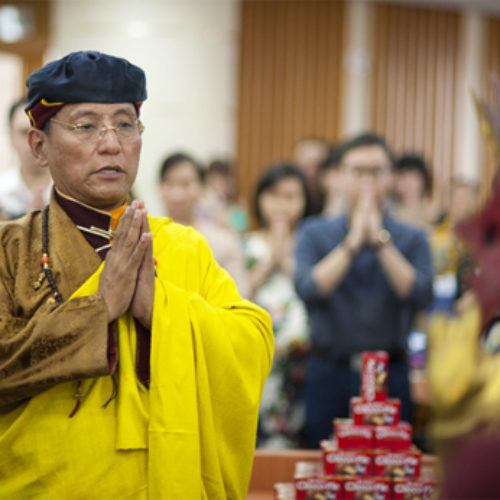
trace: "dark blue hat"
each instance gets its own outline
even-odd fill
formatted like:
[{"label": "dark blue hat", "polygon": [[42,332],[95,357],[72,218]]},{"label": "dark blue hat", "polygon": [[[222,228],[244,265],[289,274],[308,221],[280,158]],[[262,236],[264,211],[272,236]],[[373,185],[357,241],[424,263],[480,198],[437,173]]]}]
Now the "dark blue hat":
[{"label": "dark blue hat", "polygon": [[28,99],[29,103],[26,109],[33,126],[39,128],[65,104],[69,103],[92,102],[106,103],[129,102],[135,104],[137,111],[142,102],[147,98],[145,74],[143,70],[124,59],[93,51],[81,51],[68,54],[61,59],[54,61],[35,71],[28,78],[26,84],[28,88]]}]

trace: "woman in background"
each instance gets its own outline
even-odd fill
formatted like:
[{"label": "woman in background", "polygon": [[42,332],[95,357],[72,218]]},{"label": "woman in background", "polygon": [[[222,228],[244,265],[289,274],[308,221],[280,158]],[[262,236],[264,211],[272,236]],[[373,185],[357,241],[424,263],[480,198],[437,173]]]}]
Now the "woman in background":
[{"label": "woman in background", "polygon": [[254,197],[254,210],[258,228],[246,236],[244,244],[252,300],[266,309],[271,314],[275,339],[275,357],[272,371],[266,383],[261,403],[258,440],[257,446],[271,448],[290,448],[299,447],[304,415],[301,393],[308,343],[307,315],[303,304],[296,294],[293,283],[295,231],[298,224],[309,213],[310,199],[304,174],[294,165],[279,163],[271,165],[259,180]]},{"label": "woman in background", "polygon": [[433,202],[431,197],[432,191],[432,182],[431,169],[422,155],[406,153],[399,157],[396,161],[394,189],[394,194],[396,198],[393,210],[395,216],[403,223],[417,227],[427,232],[431,230],[434,223],[438,216],[438,211]]},{"label": "woman in background", "polygon": [[173,221],[187,226],[191,226],[202,234],[206,239],[218,264],[226,270],[234,280],[242,297],[248,298],[248,277],[245,269],[244,258],[240,236],[228,227],[216,223],[214,219],[207,214],[201,215],[198,210],[198,204],[203,191],[204,172],[201,166],[189,155],[181,152],[177,152],[167,157],[162,163],[160,169],[160,194],[167,214]]},{"label": "woman in background", "polygon": [[234,165],[228,160],[217,159],[210,162],[206,170],[205,177],[204,189],[198,204],[201,215],[212,219],[218,224],[229,228],[239,234],[244,234],[248,229],[249,221],[245,203],[238,197],[237,181],[234,171]]}]

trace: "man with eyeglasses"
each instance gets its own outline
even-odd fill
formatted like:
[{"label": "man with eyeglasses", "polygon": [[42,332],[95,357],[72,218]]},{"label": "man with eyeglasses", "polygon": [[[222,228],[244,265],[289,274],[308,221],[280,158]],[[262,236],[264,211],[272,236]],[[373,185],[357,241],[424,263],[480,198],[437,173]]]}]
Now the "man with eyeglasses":
[{"label": "man with eyeglasses", "polygon": [[393,155],[384,138],[374,134],[362,134],[346,142],[341,149],[340,160],[347,203],[346,213],[334,218],[317,216],[305,221],[298,233],[295,281],[298,294],[305,301],[308,311],[311,330],[312,353],[309,361],[305,387],[306,417],[306,433],[309,447],[318,447],[320,440],[328,438],[333,431],[332,418],[348,416],[350,396],[359,395],[360,383],[361,353],[366,350],[384,350],[389,352],[389,396],[401,399],[402,419],[411,420],[411,405],[406,358],[406,338],[415,312],[427,306],[432,301],[432,268],[429,248],[426,237],[420,230],[401,224],[389,215],[386,204],[392,181]]},{"label": "man with eyeglasses", "polygon": [[128,194],[137,174],[143,128],[138,116],[146,94],[144,71],[124,59],[95,52],[75,52],[36,71],[28,79],[28,114],[32,123],[28,141],[39,166],[50,170],[55,184],[48,207],[5,225],[1,230],[0,285],[0,498],[160,499],[245,498],[251,470],[260,394],[271,365],[273,339],[269,316],[262,309],[242,299],[229,275],[216,264],[205,240],[191,228],[175,224],[169,219],[148,216],[143,201],[129,201]]}]

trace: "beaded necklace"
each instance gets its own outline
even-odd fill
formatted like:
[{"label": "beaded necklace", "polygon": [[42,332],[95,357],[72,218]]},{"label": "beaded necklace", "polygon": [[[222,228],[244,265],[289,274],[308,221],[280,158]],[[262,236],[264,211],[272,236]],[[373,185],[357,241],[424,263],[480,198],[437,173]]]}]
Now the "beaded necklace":
[{"label": "beaded necklace", "polygon": [[[49,207],[48,205],[44,208],[42,220],[42,256],[40,260],[43,270],[51,288],[55,299],[59,304],[63,304],[63,299],[54,280],[49,264],[50,264],[50,258],[48,252],[48,225]],[[81,404],[81,400],[83,396],[81,389],[82,385],[81,379],[77,381],[76,391],[74,395],[77,401],[73,410],[68,417],[72,418],[76,414]]]},{"label": "beaded necklace", "polygon": [[42,224],[42,256],[40,260],[43,270],[51,288],[53,292],[55,299],[59,304],[63,304],[63,299],[58,289],[53,277],[52,272],[49,266],[50,262],[48,251],[48,226],[49,206],[47,205],[44,209],[43,213]]},{"label": "beaded necklace", "polygon": [[[42,256],[40,260],[44,273],[48,281],[54,295],[55,300],[60,304],[63,304],[63,299],[58,289],[54,279],[49,265],[50,263],[50,259],[48,249],[48,227],[49,207],[48,205],[43,209],[42,224]],[[76,390],[74,396],[77,401],[73,410],[68,417],[72,418],[75,415],[81,405],[81,401],[85,395],[82,392],[82,381],[78,379]],[[112,377],[113,386],[113,390],[110,397],[102,407],[106,407],[110,401],[116,397],[117,391],[117,384],[114,373]],[[156,265],[156,259],[155,261],[155,267]]]}]

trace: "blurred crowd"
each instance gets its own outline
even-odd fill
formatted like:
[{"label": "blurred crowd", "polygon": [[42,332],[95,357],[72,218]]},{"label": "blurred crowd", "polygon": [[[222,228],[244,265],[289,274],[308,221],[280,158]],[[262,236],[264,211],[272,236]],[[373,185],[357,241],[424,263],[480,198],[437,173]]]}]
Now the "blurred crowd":
[{"label": "blurred crowd", "polygon": [[[218,263],[233,277],[242,296],[263,306],[271,315],[275,337],[275,360],[262,397],[257,445],[263,448],[317,447],[333,417],[347,416],[349,388],[360,386],[352,374],[359,376],[358,355],[362,350],[388,349],[395,370],[424,370],[428,323],[435,311],[455,312],[466,298],[467,250],[455,236],[454,227],[478,210],[479,186],[465,179],[454,178],[443,194],[433,190],[432,166],[420,152],[408,151],[393,152],[382,137],[370,133],[334,145],[316,136],[299,139],[290,155],[262,168],[250,199],[242,199],[238,189],[238,165],[229,158],[216,158],[204,165],[189,151],[168,152],[158,169],[159,191],[165,215],[180,224],[192,226],[205,236]],[[0,175],[0,219],[15,219],[31,210],[43,208],[50,196],[51,180],[47,170],[36,166],[26,140],[29,123],[24,112],[25,100],[14,102],[7,117],[12,145],[19,161]],[[408,418],[425,429],[426,416],[417,410],[428,403],[412,394],[409,387],[401,387],[399,396],[405,403]],[[322,332],[329,327],[332,339],[344,335],[349,339],[327,343]],[[322,403],[338,398],[336,408]],[[385,331],[397,330],[397,335],[380,333],[379,326]],[[429,447],[423,434],[420,447]]]}]

